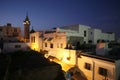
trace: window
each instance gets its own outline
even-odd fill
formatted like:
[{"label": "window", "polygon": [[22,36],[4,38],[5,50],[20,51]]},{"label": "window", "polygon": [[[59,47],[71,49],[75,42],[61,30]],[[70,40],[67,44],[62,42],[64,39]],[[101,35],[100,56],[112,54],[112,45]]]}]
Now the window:
[{"label": "window", "polygon": [[85,63],[85,69],[90,70],[91,70],[91,64],[87,63]]},{"label": "window", "polygon": [[31,42],[33,42],[33,37],[31,37]]},{"label": "window", "polygon": [[14,28],[14,32],[17,32],[17,28]]},{"label": "window", "polygon": [[59,48],[59,43],[57,43],[57,48]]},{"label": "window", "polygon": [[31,38],[31,42],[34,43],[35,43],[35,37],[32,36]]},{"label": "window", "polygon": [[92,40],[89,40],[88,43],[92,43]]},{"label": "window", "polygon": [[51,48],[53,48],[53,44],[51,42],[50,47]]},{"label": "window", "polygon": [[84,44],[86,44],[86,41],[84,41]]},{"label": "window", "polygon": [[35,44],[35,37],[33,37],[33,40]]},{"label": "window", "polygon": [[92,31],[91,34],[92,36]]},{"label": "window", "polygon": [[47,47],[47,43],[45,43],[45,47]]},{"label": "window", "polygon": [[86,37],[86,31],[84,31],[84,37]]},{"label": "window", "polygon": [[102,40],[98,39],[97,42],[98,43]]},{"label": "window", "polygon": [[61,48],[63,48],[63,44],[61,42]]},{"label": "window", "polygon": [[21,45],[15,45],[15,48],[21,48]]},{"label": "window", "polygon": [[99,68],[99,74],[103,76],[107,76],[107,69],[100,67]]}]

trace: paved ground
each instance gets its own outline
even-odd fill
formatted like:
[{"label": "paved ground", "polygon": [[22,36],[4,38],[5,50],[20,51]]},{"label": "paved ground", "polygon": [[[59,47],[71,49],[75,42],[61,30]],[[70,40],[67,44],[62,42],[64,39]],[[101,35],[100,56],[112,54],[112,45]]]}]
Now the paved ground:
[{"label": "paved ground", "polygon": [[61,65],[62,66],[62,70],[66,72],[69,70],[71,70],[73,72],[72,76],[72,80],[87,80],[85,77],[81,76],[80,72],[75,72],[76,68],[74,65],[71,65],[59,60],[55,58],[54,58],[51,60]]},{"label": "paved ground", "polygon": [[71,65],[63,62],[55,58],[54,57],[53,61],[61,65],[62,66],[62,70],[66,72],[67,71],[71,68],[75,66],[73,65]]}]

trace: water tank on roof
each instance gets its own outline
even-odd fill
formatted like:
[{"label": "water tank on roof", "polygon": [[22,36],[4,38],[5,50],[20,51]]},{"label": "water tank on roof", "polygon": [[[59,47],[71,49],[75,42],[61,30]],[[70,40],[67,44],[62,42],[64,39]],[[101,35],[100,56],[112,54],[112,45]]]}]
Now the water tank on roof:
[{"label": "water tank on roof", "polygon": [[11,23],[7,23],[7,26],[12,26],[12,24]]}]

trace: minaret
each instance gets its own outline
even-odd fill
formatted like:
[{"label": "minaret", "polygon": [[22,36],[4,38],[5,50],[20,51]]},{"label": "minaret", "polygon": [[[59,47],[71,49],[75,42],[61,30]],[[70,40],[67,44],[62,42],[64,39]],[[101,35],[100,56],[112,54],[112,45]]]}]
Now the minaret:
[{"label": "minaret", "polygon": [[30,28],[30,21],[28,17],[28,14],[27,14],[23,24],[24,24],[24,38],[25,42],[29,42],[29,38]]}]

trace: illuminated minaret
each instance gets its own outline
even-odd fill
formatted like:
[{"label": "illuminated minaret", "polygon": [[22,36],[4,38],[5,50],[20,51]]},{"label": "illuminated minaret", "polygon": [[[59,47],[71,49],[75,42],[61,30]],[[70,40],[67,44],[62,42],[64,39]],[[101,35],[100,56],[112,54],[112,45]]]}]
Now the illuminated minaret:
[{"label": "illuminated minaret", "polygon": [[30,28],[30,21],[28,17],[28,14],[27,14],[23,24],[24,24],[24,36],[25,42],[29,42],[29,38]]}]

